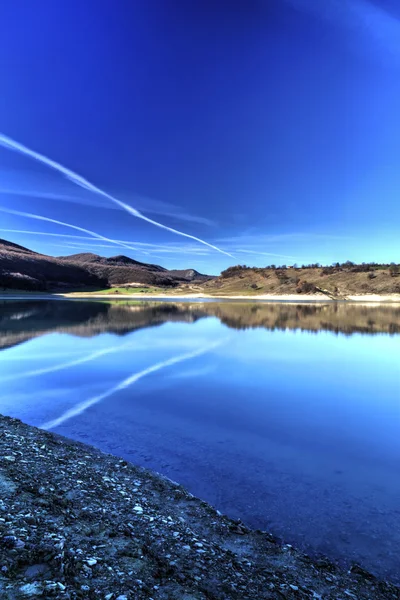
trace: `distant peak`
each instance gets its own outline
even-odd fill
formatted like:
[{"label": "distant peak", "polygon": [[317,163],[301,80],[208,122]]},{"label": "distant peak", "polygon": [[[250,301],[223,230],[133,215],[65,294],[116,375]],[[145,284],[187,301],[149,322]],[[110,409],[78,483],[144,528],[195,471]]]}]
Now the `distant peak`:
[{"label": "distant peak", "polygon": [[143,264],[131,258],[124,255],[116,255],[118,256],[113,256],[106,259],[108,261],[106,262],[114,263],[135,264]]},{"label": "distant peak", "polygon": [[77,253],[75,254],[58,257],[58,258],[65,259],[80,260],[88,262],[89,261],[97,261],[101,259],[101,256],[98,255],[93,253],[87,252],[89,253]]}]

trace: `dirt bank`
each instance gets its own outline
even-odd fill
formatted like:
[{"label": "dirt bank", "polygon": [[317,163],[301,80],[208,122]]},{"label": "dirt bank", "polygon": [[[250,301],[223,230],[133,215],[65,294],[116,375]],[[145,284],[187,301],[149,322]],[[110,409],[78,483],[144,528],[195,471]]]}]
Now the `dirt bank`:
[{"label": "dirt bank", "polygon": [[0,597],[5,600],[28,598],[131,600],[135,599],[172,600],[312,599],[400,599],[400,589],[378,580],[357,566],[347,573],[326,560],[313,560],[289,546],[280,543],[267,533],[249,530],[239,522],[230,520],[171,481],[90,447],[26,425],[17,420],[0,416]]}]

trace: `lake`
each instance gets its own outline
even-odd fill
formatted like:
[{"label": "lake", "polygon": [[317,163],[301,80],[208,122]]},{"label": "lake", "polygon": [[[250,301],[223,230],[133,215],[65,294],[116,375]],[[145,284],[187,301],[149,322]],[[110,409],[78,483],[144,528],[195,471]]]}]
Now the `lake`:
[{"label": "lake", "polygon": [[225,513],[253,527],[266,530],[314,554],[322,553],[342,562],[355,561],[379,575],[400,583],[400,373],[400,306],[380,305],[243,302],[118,302],[34,300],[0,301],[0,412],[97,447],[169,476]]}]

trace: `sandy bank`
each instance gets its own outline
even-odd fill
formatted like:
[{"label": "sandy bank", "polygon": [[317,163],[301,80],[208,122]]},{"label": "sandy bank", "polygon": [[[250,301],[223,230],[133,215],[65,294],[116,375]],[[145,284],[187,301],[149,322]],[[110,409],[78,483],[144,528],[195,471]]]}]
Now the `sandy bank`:
[{"label": "sandy bank", "polygon": [[230,520],[171,481],[90,447],[26,425],[17,420],[0,416],[0,595],[1,599],[38,598],[127,600],[255,600],[282,598],[293,599],[400,599],[400,588],[377,580],[360,567],[353,567],[349,572],[340,569],[327,560],[313,560],[289,546],[281,544],[269,534],[250,530],[237,521]]},{"label": "sandy bank", "polygon": [[119,299],[172,300],[210,299],[215,301],[222,300],[240,300],[255,301],[259,300],[275,302],[289,302],[293,303],[314,302],[342,302],[387,303],[400,303],[400,294],[384,295],[353,295],[345,298],[335,299],[323,294],[319,294],[301,295],[297,294],[275,295],[210,295],[198,293],[194,294],[177,295],[171,294],[163,294],[159,295],[155,294],[100,294],[92,293],[88,294],[82,293],[72,293],[68,294],[54,294],[55,296],[69,298],[106,298]]}]

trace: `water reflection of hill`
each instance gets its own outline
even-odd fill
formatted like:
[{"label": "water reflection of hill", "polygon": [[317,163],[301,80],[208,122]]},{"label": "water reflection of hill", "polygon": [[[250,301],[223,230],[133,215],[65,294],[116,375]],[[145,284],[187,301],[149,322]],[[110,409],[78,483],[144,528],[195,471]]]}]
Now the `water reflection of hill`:
[{"label": "water reflection of hill", "polygon": [[281,329],[312,331],[331,331],[344,334],[363,333],[367,334],[382,333],[395,334],[400,332],[400,306],[387,305],[363,305],[351,303],[302,304],[242,303],[238,304],[228,303],[214,303],[204,305],[203,309],[209,314],[218,317],[224,324],[235,329],[258,328],[265,328],[270,330]]},{"label": "water reflection of hill", "polygon": [[253,328],[302,330],[307,331],[330,331],[349,335],[355,333],[374,334],[378,333],[395,334],[400,333],[400,307],[389,305],[363,305],[343,303],[311,304],[291,304],[216,302],[193,303],[175,302],[162,303],[152,302],[121,302],[111,303],[88,301],[28,301],[3,301],[0,305],[0,348],[6,348],[45,334],[55,332],[87,337],[107,332],[122,335],[138,329],[160,325],[166,322],[194,322],[200,318],[215,317],[230,328],[240,329]]}]

